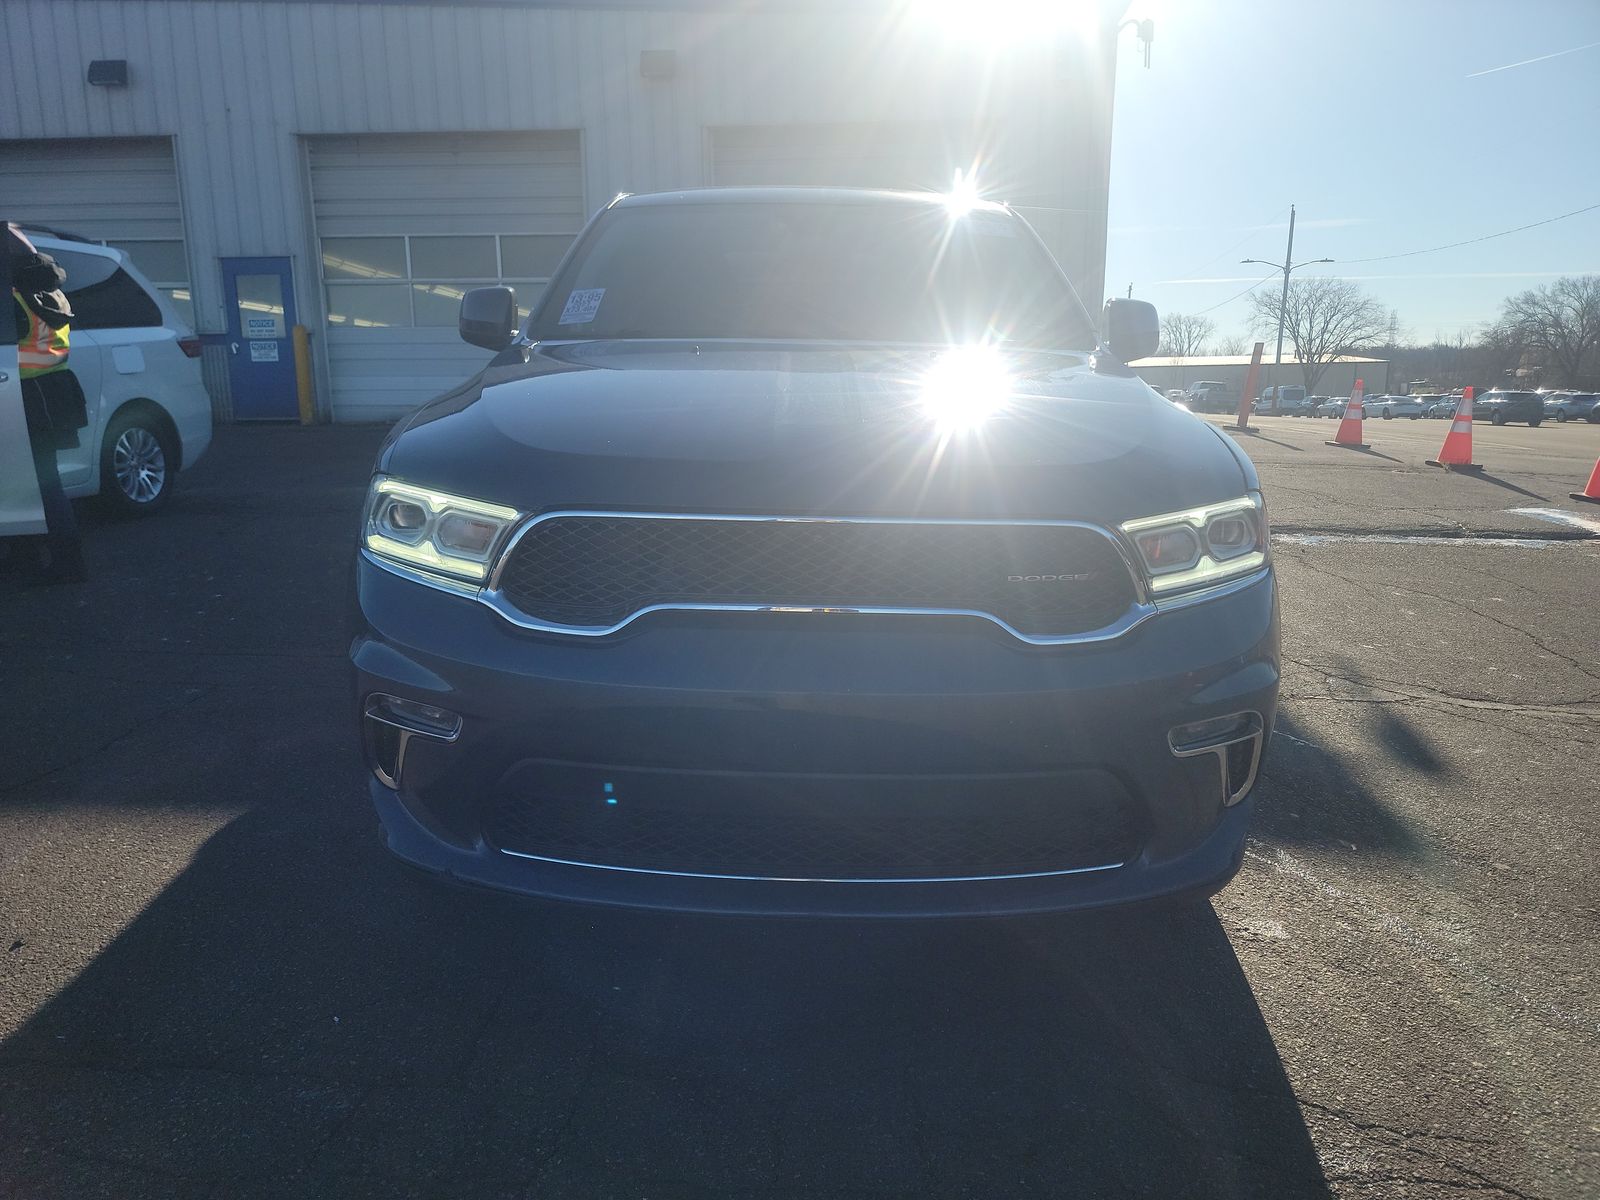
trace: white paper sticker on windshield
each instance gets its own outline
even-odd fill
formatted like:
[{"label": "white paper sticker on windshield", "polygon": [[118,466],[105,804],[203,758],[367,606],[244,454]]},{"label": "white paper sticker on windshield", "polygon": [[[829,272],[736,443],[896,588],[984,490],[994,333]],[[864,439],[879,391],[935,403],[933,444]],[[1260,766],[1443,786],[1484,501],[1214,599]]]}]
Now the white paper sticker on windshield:
[{"label": "white paper sticker on windshield", "polygon": [[603,288],[573,290],[570,294],[558,321],[559,325],[585,324],[591,322],[596,315],[605,291]]}]

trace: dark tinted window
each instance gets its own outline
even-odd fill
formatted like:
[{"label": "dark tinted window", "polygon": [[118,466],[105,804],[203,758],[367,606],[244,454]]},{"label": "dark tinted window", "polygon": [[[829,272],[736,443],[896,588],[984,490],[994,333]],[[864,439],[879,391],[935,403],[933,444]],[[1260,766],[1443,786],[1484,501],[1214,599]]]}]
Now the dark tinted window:
[{"label": "dark tinted window", "polygon": [[1094,345],[1092,322],[1052,261],[1018,217],[986,209],[956,216],[933,204],[720,203],[626,207],[604,214],[546,293],[547,299],[529,331],[534,338],[731,338],[869,341],[943,344],[986,341],[1046,348],[1087,349]]},{"label": "dark tinted window", "polygon": [[67,274],[64,290],[73,311],[72,328],[85,330],[160,326],[163,322],[159,308],[147,293],[110,258],[62,250],[49,251]]}]

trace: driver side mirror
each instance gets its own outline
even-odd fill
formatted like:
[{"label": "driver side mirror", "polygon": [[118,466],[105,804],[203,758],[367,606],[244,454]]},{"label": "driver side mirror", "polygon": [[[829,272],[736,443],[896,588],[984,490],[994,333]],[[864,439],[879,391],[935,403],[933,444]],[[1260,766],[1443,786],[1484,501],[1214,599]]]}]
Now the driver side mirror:
[{"label": "driver side mirror", "polygon": [[459,313],[459,330],[461,338],[468,343],[498,352],[505,349],[511,342],[515,333],[517,308],[514,289],[502,286],[474,288],[462,297]]},{"label": "driver side mirror", "polygon": [[1154,355],[1160,344],[1160,321],[1155,307],[1147,302],[1129,299],[1111,299],[1105,307],[1101,344],[1125,364]]}]

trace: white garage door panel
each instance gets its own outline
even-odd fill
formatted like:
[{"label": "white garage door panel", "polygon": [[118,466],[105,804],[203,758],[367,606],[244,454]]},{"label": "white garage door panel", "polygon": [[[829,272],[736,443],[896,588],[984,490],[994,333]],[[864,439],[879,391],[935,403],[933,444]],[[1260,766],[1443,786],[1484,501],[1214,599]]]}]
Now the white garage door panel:
[{"label": "white garage door panel", "polygon": [[[312,139],[310,150],[311,178],[319,236],[440,233],[575,232],[584,219],[577,133],[383,136]],[[517,225],[506,226],[505,218],[516,218]]]},{"label": "white garage door panel", "polygon": [[491,355],[461,341],[455,330],[431,329],[375,329],[339,332],[329,340],[330,368],[341,389],[338,395],[340,420],[384,419],[452,389],[481,368]]},{"label": "white garage door panel", "polygon": [[916,190],[942,190],[949,187],[956,171],[967,160],[936,126],[917,124],[879,125],[833,125],[819,125],[716,128],[711,134],[712,179],[719,186],[778,185],[868,187]]},{"label": "white garage door panel", "polygon": [[[320,238],[456,235],[577,234],[585,220],[578,131],[524,133],[377,135],[308,138],[308,159],[317,233]],[[396,325],[363,328],[331,323],[325,327],[335,420],[388,420],[459,384],[489,361],[490,353],[461,343],[453,327]],[[542,282],[511,281],[524,305],[539,293]],[[350,299],[350,278],[336,282],[345,303]],[[475,284],[467,281],[444,281],[458,290]]]},{"label": "white garage door panel", "polygon": [[116,242],[125,239],[183,239],[183,231],[175,166],[169,138],[123,138],[0,142],[0,209],[8,219],[34,222],[89,237]]}]

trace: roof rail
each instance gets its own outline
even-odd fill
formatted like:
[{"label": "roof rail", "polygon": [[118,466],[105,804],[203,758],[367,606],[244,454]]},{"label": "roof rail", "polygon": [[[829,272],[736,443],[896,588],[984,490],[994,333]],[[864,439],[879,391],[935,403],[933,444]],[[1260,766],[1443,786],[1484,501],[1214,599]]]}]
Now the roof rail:
[{"label": "roof rail", "polygon": [[25,232],[40,234],[60,240],[78,242],[88,244],[96,244],[94,240],[76,233],[30,222],[13,222]]}]

